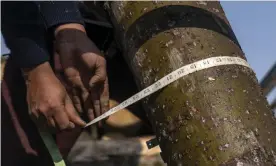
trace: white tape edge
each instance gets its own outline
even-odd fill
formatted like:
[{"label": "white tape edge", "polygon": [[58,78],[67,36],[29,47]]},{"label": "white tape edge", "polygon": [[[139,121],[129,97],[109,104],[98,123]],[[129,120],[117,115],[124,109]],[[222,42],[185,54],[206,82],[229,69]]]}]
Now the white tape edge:
[{"label": "white tape edge", "polygon": [[228,65],[239,65],[244,66],[250,68],[249,64],[244,59],[237,57],[223,56],[219,56],[217,57],[213,57],[201,60],[184,66],[170,73],[146,88],[132,96],[118,105],[112,108],[111,109],[100,116],[89,122],[85,127],[89,126],[109,116],[118,111],[123,109],[132,104],[150,95],[173,82],[182,77],[200,70],[206,69],[217,66]]}]

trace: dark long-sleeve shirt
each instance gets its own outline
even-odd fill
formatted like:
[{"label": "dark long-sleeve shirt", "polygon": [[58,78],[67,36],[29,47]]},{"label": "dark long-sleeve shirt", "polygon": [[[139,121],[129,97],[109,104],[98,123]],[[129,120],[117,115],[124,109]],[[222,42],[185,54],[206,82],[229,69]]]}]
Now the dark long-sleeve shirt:
[{"label": "dark long-sleeve shirt", "polygon": [[53,1],[37,1],[21,2],[3,1],[1,7],[2,21],[2,25],[1,30],[5,41],[7,45],[11,51],[11,59],[13,59],[20,68],[31,67],[35,66],[49,60],[49,53],[47,47],[45,35],[49,35],[51,30],[56,26],[67,23],[77,23],[84,24],[76,2],[68,1],[69,2]]}]

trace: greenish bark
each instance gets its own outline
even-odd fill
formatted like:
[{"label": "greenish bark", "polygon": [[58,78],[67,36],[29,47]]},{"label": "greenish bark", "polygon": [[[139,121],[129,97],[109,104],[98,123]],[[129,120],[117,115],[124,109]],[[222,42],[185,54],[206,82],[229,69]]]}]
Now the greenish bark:
[{"label": "greenish bark", "polygon": [[[199,165],[203,166],[226,165],[276,165],[276,124],[265,98],[262,94],[255,75],[251,69],[236,65],[214,67],[193,73],[180,79],[144,100],[144,104],[147,109],[161,147],[164,161],[171,165]],[[116,36],[124,52],[125,57],[133,73],[139,87],[144,88],[150,85],[167,74],[187,64],[210,57],[219,56],[236,56],[246,59],[224,13],[219,2],[189,2],[185,1],[155,2],[111,2],[108,7],[113,23],[116,28]]]}]

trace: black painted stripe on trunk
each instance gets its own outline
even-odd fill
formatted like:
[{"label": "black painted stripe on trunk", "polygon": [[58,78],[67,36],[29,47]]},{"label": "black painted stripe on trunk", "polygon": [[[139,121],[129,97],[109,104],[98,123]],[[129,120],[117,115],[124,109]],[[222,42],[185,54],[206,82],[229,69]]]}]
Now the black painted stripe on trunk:
[{"label": "black painted stripe on trunk", "polygon": [[[215,14],[203,9],[185,5],[171,5],[169,6],[161,7],[153,10],[146,13],[138,19],[130,26],[125,34],[125,43],[131,43],[130,40],[134,41],[133,45],[127,48],[128,52],[130,51],[134,53],[138,51],[138,50],[145,42],[151,38],[156,34],[175,28],[182,28],[186,27],[192,28],[190,27],[201,28],[211,30],[219,33],[227,37],[234,42],[237,46],[241,48],[237,39],[231,27],[223,20],[219,17],[215,15]],[[157,24],[158,28],[155,28]]]}]

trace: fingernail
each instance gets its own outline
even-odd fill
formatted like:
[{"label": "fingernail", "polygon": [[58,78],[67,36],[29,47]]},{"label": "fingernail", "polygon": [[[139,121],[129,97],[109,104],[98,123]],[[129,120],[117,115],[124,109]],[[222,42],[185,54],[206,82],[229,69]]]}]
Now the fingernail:
[{"label": "fingernail", "polygon": [[81,107],[78,107],[77,109],[79,113],[83,113],[83,111]]},{"label": "fingernail", "polygon": [[96,85],[93,83],[89,83],[89,87],[91,91],[94,87]]},{"label": "fingernail", "polygon": [[82,120],[81,119],[82,126],[85,126],[86,124],[86,122]]},{"label": "fingernail", "polygon": [[75,124],[71,122],[69,122],[69,128],[73,129],[74,127],[75,129]]}]

